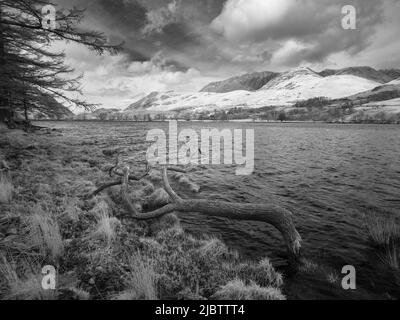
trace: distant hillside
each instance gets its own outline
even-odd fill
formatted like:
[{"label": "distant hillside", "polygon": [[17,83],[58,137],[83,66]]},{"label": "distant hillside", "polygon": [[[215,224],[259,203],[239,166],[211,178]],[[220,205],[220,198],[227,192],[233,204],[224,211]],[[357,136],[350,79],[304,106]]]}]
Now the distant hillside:
[{"label": "distant hillside", "polygon": [[379,70],[384,73],[388,76],[393,80],[398,79],[400,78],[400,69],[387,69],[383,70]]},{"label": "distant hillside", "polygon": [[[29,119],[34,120],[60,120],[73,119],[75,114],[66,107],[55,99],[50,97],[42,97],[42,101],[40,105],[39,104],[31,105],[28,112]],[[19,117],[24,118],[24,112],[22,108],[18,108],[17,113]]]},{"label": "distant hillside", "polygon": [[370,90],[364,91],[348,97],[348,99],[353,101],[358,100],[364,103],[373,102],[384,101],[394,99],[400,97],[400,82],[399,80],[393,81],[387,84],[379,86]]},{"label": "distant hillside", "polygon": [[336,75],[351,75],[382,83],[382,84],[387,83],[397,78],[397,77],[392,78],[396,74],[395,70],[390,71],[386,71],[376,70],[370,67],[362,66],[364,67],[353,67],[336,70],[328,69],[319,72],[319,76],[320,75],[324,77]]},{"label": "distant hillside", "polygon": [[238,90],[255,91],[261,88],[266,84],[277,76],[279,75],[276,73],[267,71],[265,72],[259,72],[247,74],[231,78],[224,81],[210,83],[199,92],[227,93]]},{"label": "distant hillside", "polygon": [[371,89],[381,84],[380,83],[355,76],[349,75],[336,75],[328,77],[323,77],[312,70],[307,68],[299,68],[276,76],[261,88],[255,91],[238,90],[224,93],[204,92],[154,92],[142,99],[131,104],[124,112],[132,113],[142,113],[146,112],[151,113],[176,112],[200,112],[218,110],[228,110],[235,107],[256,108],[268,106],[290,106],[300,100],[305,100],[316,97],[324,97],[332,99],[342,98]]},{"label": "distant hillside", "polygon": [[389,85],[400,85],[400,78],[397,79],[392,81],[387,84]]},{"label": "distant hillside", "polygon": [[[239,76],[233,77],[223,81],[210,83],[199,92],[227,93],[238,90],[252,91],[256,91],[263,87],[281,74],[278,73],[266,71],[264,72],[259,72],[246,74]],[[400,78],[400,70],[398,69],[376,70],[373,68],[366,66],[362,66],[358,67],[352,67],[335,70],[333,69],[327,69],[320,72],[318,74],[323,77],[338,75],[350,75],[374,81],[383,84],[387,83],[395,79]]]},{"label": "distant hillside", "polygon": [[120,111],[122,110],[115,108],[105,109],[107,108],[99,108],[92,112],[86,112],[80,113],[74,116],[74,119],[79,120],[100,120],[104,121],[113,120],[123,120],[120,116],[122,115]]},{"label": "distant hillside", "polygon": [[[143,98],[133,103],[126,108],[125,111],[133,110],[137,110],[137,111],[141,110],[145,110],[150,107],[156,102],[159,97],[159,93],[157,92],[153,92]],[[165,96],[166,98],[168,93],[166,93]],[[161,101],[163,98],[164,97],[160,97]]]}]

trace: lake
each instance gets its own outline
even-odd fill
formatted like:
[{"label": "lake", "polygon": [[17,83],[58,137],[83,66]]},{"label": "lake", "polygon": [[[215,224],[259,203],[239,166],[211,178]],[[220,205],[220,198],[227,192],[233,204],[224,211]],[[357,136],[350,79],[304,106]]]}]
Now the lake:
[{"label": "lake", "polygon": [[[296,225],[303,239],[303,255],[331,267],[339,273],[344,265],[354,265],[357,271],[357,285],[367,297],[385,294],[398,295],[399,285],[394,283],[393,272],[379,260],[364,228],[364,214],[371,212],[400,215],[400,126],[382,125],[346,125],[299,123],[243,123],[221,122],[215,123],[181,122],[179,128],[192,128],[196,130],[207,128],[255,129],[255,169],[251,176],[236,176],[234,166],[208,166],[188,175],[191,180],[200,186],[200,192],[195,194],[173,182],[173,186],[182,197],[194,197],[234,202],[273,203],[291,210],[294,214]],[[231,221],[223,218],[212,218],[193,213],[179,216],[186,231],[196,234],[214,234],[249,259],[259,259],[268,255],[277,267],[285,265],[286,253],[279,233],[269,226],[261,223]],[[148,145],[144,142],[148,130],[155,128],[168,129],[168,123],[92,122],[40,122],[36,124],[62,129],[65,135],[82,139],[82,144],[105,148],[120,146],[132,148],[131,161],[143,166],[144,154]],[[294,278],[290,297],[296,298],[299,291],[312,286],[312,279],[305,280],[300,286]],[[338,292],[324,288],[315,288],[321,298],[341,297]]]}]

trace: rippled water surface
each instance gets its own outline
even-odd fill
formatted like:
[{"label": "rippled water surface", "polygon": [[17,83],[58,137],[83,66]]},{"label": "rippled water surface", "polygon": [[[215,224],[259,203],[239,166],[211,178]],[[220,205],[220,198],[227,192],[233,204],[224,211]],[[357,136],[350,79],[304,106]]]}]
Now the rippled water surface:
[{"label": "rippled water surface", "polygon": [[[303,250],[305,256],[336,269],[340,273],[343,265],[354,265],[357,270],[357,282],[368,298],[390,291],[392,296],[396,294],[399,284],[394,283],[393,272],[381,263],[369,241],[363,226],[363,215],[371,211],[400,215],[400,126],[304,124],[203,123],[179,123],[180,129],[189,127],[198,130],[205,128],[255,129],[255,170],[251,176],[236,176],[234,166],[209,166],[189,175],[201,188],[200,193],[194,195],[178,185],[173,185],[183,197],[196,197],[236,202],[273,203],[286,207],[294,213],[296,224],[303,239]],[[180,215],[185,227],[189,232],[215,234],[247,257],[257,259],[267,255],[278,266],[285,261],[286,256],[279,233],[263,223],[239,222],[207,217],[194,213]],[[83,143],[106,148],[118,146],[127,147],[144,152],[147,146],[143,142],[149,129],[156,128],[168,129],[168,123],[145,123],[47,122],[43,125],[64,129],[64,134],[82,138]],[[299,289],[294,279],[292,297],[298,297],[298,291],[312,290],[312,280],[307,279]],[[322,298],[340,297],[340,294],[323,288],[316,288]],[[143,154],[136,152],[134,156],[139,162]]]}]

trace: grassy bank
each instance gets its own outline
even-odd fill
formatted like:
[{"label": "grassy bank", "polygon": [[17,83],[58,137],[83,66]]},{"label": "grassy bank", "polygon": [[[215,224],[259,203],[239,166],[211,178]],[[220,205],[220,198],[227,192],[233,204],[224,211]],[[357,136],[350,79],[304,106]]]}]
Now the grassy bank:
[{"label": "grassy bank", "polygon": [[[36,133],[28,135],[20,131],[10,131],[0,128],[0,162],[9,167],[3,170],[0,180],[0,299],[264,299],[285,299],[282,289],[283,283],[282,275],[276,271],[266,257],[258,261],[245,261],[218,239],[205,236],[197,239],[183,230],[176,215],[169,215],[157,220],[145,222],[135,221],[124,210],[117,186],[94,198],[88,199],[87,195],[94,190],[98,184],[107,181],[107,172],[111,159],[103,156],[103,150],[93,145],[77,149],[80,142],[60,133]],[[146,180],[132,184],[130,197],[137,206],[148,208],[158,206],[168,200],[158,184],[158,177],[155,173]],[[52,265],[57,269],[56,290],[43,290],[41,268],[46,265]]]}]

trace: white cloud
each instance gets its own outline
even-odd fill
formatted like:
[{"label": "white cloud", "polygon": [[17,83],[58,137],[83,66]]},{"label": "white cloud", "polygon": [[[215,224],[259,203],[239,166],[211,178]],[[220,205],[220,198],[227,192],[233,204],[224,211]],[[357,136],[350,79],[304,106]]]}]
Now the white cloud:
[{"label": "white cloud", "polygon": [[[83,97],[88,103],[100,104],[106,108],[124,108],[143,95],[148,94],[154,91],[167,91],[171,90],[182,91],[198,91],[211,81],[216,79],[205,77],[195,68],[191,68],[185,71],[176,71],[168,67],[166,60],[161,52],[155,54],[151,60],[142,62],[140,61],[130,61],[127,55],[122,54],[114,56],[109,55],[99,56],[95,55],[86,48],[71,43],[64,47],[67,56],[66,63],[77,70],[76,75],[83,73],[82,84],[82,89]],[[52,48],[56,51],[61,50],[61,44],[59,43]],[[70,94],[74,97],[78,97],[78,94]]]},{"label": "white cloud", "polygon": [[283,44],[281,48],[276,51],[273,55],[271,59],[271,63],[277,66],[287,65],[289,64],[290,65],[292,60],[298,56],[303,52],[306,50],[311,48],[311,46],[304,43],[300,41],[294,39],[290,39]]},{"label": "white cloud", "polygon": [[290,8],[295,4],[295,0],[228,0],[221,14],[212,22],[211,27],[217,32],[222,34],[228,39],[232,41],[242,41],[247,39],[251,41],[250,37],[259,32],[264,32],[269,28],[279,25],[284,19]]}]

